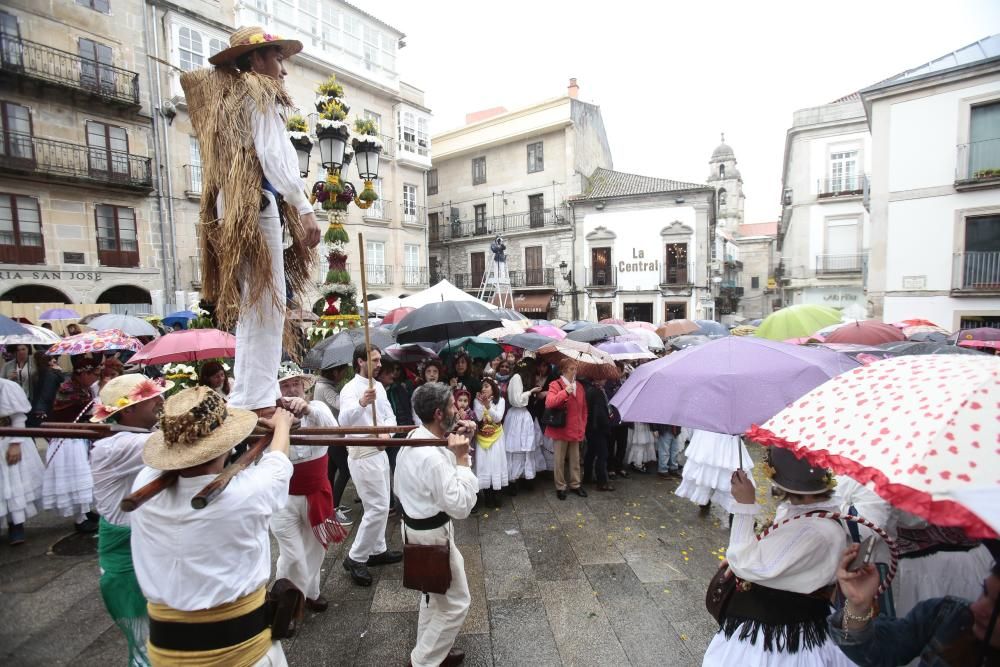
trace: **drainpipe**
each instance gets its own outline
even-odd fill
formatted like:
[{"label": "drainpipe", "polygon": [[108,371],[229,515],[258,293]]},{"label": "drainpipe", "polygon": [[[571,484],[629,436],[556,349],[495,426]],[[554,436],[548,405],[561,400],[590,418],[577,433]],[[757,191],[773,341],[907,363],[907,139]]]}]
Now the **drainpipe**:
[{"label": "drainpipe", "polygon": [[[159,99],[158,82],[155,87],[150,81],[150,97],[153,139],[153,159],[156,169],[156,194],[159,232],[161,241],[160,247],[164,297],[169,293],[171,286],[165,252],[164,233],[164,201],[162,184],[162,175],[159,170],[160,161],[159,156]],[[146,2],[142,1],[142,7],[144,27],[143,31],[143,46],[145,53],[149,55],[149,21]],[[149,72],[149,60],[147,56],[146,63],[147,76]],[[158,79],[158,66],[154,65],[157,70]]]},{"label": "drainpipe", "polygon": [[572,320],[575,321],[579,319],[579,311],[577,297],[576,282],[577,278],[576,261],[576,210],[572,201],[568,201],[569,207],[571,211],[572,237],[571,238],[571,269],[570,294],[572,301]]}]

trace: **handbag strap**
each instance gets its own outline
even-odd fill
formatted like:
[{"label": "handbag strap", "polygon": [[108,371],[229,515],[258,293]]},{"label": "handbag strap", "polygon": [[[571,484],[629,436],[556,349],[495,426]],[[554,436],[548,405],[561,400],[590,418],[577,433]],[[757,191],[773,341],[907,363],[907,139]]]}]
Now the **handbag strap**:
[{"label": "handbag strap", "polygon": [[759,541],[780,527],[794,521],[810,518],[819,518],[850,522],[862,525],[870,529],[882,539],[888,547],[890,552],[890,558],[889,569],[879,586],[878,595],[885,593],[895,576],[897,570],[899,553],[895,540],[888,535],[885,530],[867,519],[859,516],[824,510],[813,510],[808,512],[787,518],[764,529],[756,538]]}]

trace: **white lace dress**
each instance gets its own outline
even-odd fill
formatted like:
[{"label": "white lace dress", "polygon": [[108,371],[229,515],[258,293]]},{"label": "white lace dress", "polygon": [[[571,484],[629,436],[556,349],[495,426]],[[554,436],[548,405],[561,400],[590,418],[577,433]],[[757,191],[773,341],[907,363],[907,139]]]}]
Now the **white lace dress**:
[{"label": "white lace dress", "polygon": [[[37,513],[40,500],[44,467],[33,438],[0,438],[0,519],[7,519],[2,523],[20,524]],[[9,419],[11,427],[20,428],[25,427],[26,417],[31,407],[23,390],[18,383],[0,378],[0,417]],[[19,462],[13,465],[7,465],[7,451],[13,443],[20,443],[21,458]]]},{"label": "white lace dress", "polygon": [[740,456],[742,452],[742,467],[747,473],[749,478],[753,480],[752,474],[753,462],[740,437],[700,430],[695,430],[686,451],[686,460],[682,473],[682,482],[675,491],[676,495],[690,500],[699,505],[715,502],[723,507],[727,512],[731,512],[734,501],[730,492],[732,474],[740,465]]}]

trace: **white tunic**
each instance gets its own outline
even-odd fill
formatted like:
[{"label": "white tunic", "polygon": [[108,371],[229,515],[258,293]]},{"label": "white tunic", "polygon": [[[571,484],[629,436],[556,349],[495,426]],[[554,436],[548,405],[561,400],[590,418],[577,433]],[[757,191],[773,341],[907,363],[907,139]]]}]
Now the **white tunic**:
[{"label": "white tunic", "polygon": [[[195,511],[190,504],[191,498],[214,479],[214,474],[179,479],[176,485],[159,494],[133,513],[131,542],[136,574],[143,593],[149,601],[164,604],[183,612],[212,608],[249,594],[267,583],[271,568],[270,544],[268,525],[272,514],[286,504],[293,466],[283,453],[270,451],[264,454],[258,464],[238,474],[216,500],[203,509]],[[159,476],[162,472],[146,466],[138,476],[132,489],[137,489]]]},{"label": "white tunic", "polygon": [[[45,469],[32,438],[0,438],[0,519],[16,524],[22,523],[28,518],[37,514],[37,507],[42,495],[42,482]],[[26,413],[30,412],[31,406],[20,384],[10,380],[0,379],[0,417],[9,417],[13,428],[24,428],[26,421]],[[21,461],[13,466],[6,465],[7,451],[12,444],[20,444]]]},{"label": "white tunic", "polygon": [[315,212],[305,193],[305,185],[300,175],[297,154],[287,136],[286,125],[276,107],[272,106],[263,113],[258,112],[255,106],[251,104],[250,118],[255,150],[265,178],[300,215]]},{"label": "white tunic", "polygon": [[120,432],[107,438],[96,441],[91,452],[91,465],[94,484],[94,499],[97,512],[110,523],[117,526],[129,526],[131,522],[131,514],[121,510],[120,505],[122,499],[130,493],[136,477],[145,466],[142,460],[142,454],[145,443],[151,434],[148,430],[144,432]]},{"label": "white tunic", "polygon": [[[322,401],[309,401],[310,412],[301,419],[301,428],[336,428],[338,424],[329,407]],[[289,458],[294,465],[320,458],[328,453],[328,448],[305,445],[290,445]]]},{"label": "white tunic", "polygon": [[[443,511],[456,520],[468,517],[475,503],[479,485],[476,476],[468,466],[458,466],[455,455],[446,447],[404,447],[400,448],[397,458],[395,474],[395,490],[408,517],[419,519],[429,518]],[[408,435],[413,438],[436,438],[425,426],[420,426]]]},{"label": "white tunic", "polygon": [[[373,426],[372,419],[371,405],[361,407],[360,400],[363,394],[368,388],[368,379],[357,374],[343,387],[340,393],[340,425],[345,426]],[[396,426],[396,420],[384,388],[379,382],[375,382],[374,387],[376,394],[376,409],[379,426]],[[348,447],[349,457],[356,459],[365,458],[379,453],[379,449],[375,447],[360,447]],[[355,437],[371,437],[373,436],[356,435]]]}]

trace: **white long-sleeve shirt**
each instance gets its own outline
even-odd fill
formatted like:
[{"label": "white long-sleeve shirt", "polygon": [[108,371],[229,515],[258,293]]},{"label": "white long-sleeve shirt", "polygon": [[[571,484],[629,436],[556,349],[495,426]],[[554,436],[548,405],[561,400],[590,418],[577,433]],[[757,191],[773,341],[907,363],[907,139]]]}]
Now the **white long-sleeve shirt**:
[{"label": "white long-sleeve shirt", "polygon": [[91,459],[91,468],[94,485],[93,489],[95,506],[98,513],[110,523],[117,526],[129,526],[131,522],[131,514],[121,510],[120,505],[122,499],[130,493],[135,479],[144,467],[142,452],[151,432],[119,432],[109,437],[96,441],[90,455]]},{"label": "white long-sleeve shirt", "polygon": [[[463,519],[468,517],[475,503],[479,485],[476,475],[468,466],[458,466],[456,456],[446,447],[410,447],[402,446],[397,457],[395,473],[395,490],[407,516],[417,519],[429,518],[443,511],[454,519]],[[432,438],[436,437],[423,425],[408,434],[408,438]]]},{"label": "white long-sleeve shirt", "polygon": [[482,421],[484,416],[488,411],[493,422],[499,426],[502,425],[502,420],[505,410],[505,403],[502,397],[495,404],[491,402],[489,406],[484,406],[477,398],[474,402],[474,410],[477,420]]},{"label": "white long-sleeve shirt", "polygon": [[522,379],[519,374],[513,374],[510,379],[507,386],[507,398],[512,408],[526,408],[531,396],[531,391],[524,391]]},{"label": "white long-sleeve shirt", "polygon": [[306,195],[305,184],[300,175],[297,154],[287,135],[285,123],[274,104],[262,113],[251,103],[250,116],[254,145],[265,178],[300,215],[313,212],[313,208]]},{"label": "white long-sleeve shirt", "polygon": [[[345,427],[354,426],[373,426],[372,419],[371,405],[362,407],[359,400],[368,388],[368,380],[357,373],[342,389],[340,395],[340,424]],[[379,426],[396,426],[396,420],[384,388],[379,382],[375,382],[374,387],[376,394],[376,410]],[[358,459],[376,455],[380,450],[376,447],[352,446],[348,448],[349,458]],[[359,434],[351,437],[373,437]],[[387,441],[387,446],[393,444]]]},{"label": "white long-sleeve shirt", "polygon": [[[333,428],[338,426],[338,422],[334,417],[329,407],[322,401],[313,400],[309,402],[310,413],[301,418],[301,428]],[[308,445],[291,445],[289,449],[289,458],[293,464],[302,463],[320,458],[328,453],[328,448]]]}]

